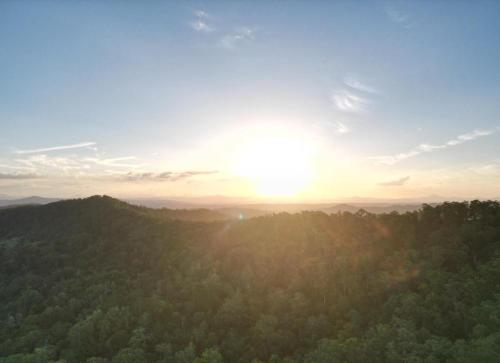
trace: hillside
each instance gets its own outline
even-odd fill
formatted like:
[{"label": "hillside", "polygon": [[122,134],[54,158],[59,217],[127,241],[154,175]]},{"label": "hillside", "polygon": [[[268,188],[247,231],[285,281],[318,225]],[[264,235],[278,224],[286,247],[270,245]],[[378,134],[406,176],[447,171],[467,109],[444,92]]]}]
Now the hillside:
[{"label": "hillside", "polygon": [[15,199],[17,198],[9,199],[0,199],[0,207],[18,206],[23,205],[33,205],[46,204],[58,201],[59,200],[61,199],[56,198],[47,198],[35,196],[30,196],[32,197],[21,198]]},{"label": "hillside", "polygon": [[[352,203],[248,203],[245,199],[220,197],[191,198],[187,201],[174,199],[158,198],[126,199],[119,199],[125,202],[136,206],[163,210],[165,215],[175,219],[205,221],[209,221],[236,218],[251,218],[280,212],[295,213],[306,211],[319,211],[327,213],[349,212],[354,213],[361,209],[375,214],[396,212],[401,213],[415,211],[421,208],[422,203],[417,200],[410,201],[396,200],[391,203],[378,201],[374,202],[361,202],[356,200]],[[42,205],[62,200],[62,198],[46,198],[33,196],[19,199],[0,199],[0,209],[28,205]]]},{"label": "hillside", "polygon": [[500,355],[500,205],[496,202],[445,203],[402,214],[338,213],[329,215],[321,212],[282,213],[252,218],[230,219],[207,210],[187,211],[155,210],[131,205],[112,198],[95,196],[87,199],[61,201],[41,206],[25,206],[0,210],[0,363],[22,362],[113,363],[166,362],[184,363],[247,362],[291,363],[378,362],[497,362]]}]

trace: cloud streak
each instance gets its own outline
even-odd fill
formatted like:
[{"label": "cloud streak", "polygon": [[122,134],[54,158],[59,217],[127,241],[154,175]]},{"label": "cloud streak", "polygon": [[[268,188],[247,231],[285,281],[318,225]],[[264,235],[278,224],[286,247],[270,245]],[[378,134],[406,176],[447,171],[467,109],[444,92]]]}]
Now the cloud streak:
[{"label": "cloud streak", "polygon": [[337,108],[341,111],[346,112],[360,112],[365,110],[366,106],[369,102],[368,100],[348,90],[342,90],[334,92],[332,96],[332,100]]},{"label": "cloud streak", "polygon": [[132,170],[145,166],[134,156],[128,156],[109,158],[105,158],[101,156],[83,156],[75,154],[63,155],[37,154],[22,155],[11,161],[17,163],[13,166],[0,164],[0,168],[17,169],[26,172],[48,174],[54,176],[63,174],[66,176],[72,175],[77,176],[83,173],[101,173],[110,169],[125,169]]},{"label": "cloud streak", "polygon": [[399,162],[419,155],[424,153],[428,153],[437,150],[445,149],[463,144],[477,139],[483,137],[491,135],[497,132],[500,128],[496,128],[491,130],[476,130],[460,135],[441,144],[435,145],[423,143],[408,151],[394,155],[388,155],[371,157],[371,159],[376,161],[376,164],[393,165]]},{"label": "cloud streak", "polygon": [[236,29],[233,32],[225,35],[219,40],[218,45],[223,48],[228,49],[234,49],[239,43],[255,39],[255,31],[247,27],[240,27]]},{"label": "cloud streak", "polygon": [[45,154],[37,154],[35,155],[31,155],[22,159],[15,159],[16,162],[25,166],[33,170],[36,170],[40,168],[46,168],[65,171],[76,170],[84,167],[77,158],[57,156],[58,157],[49,156]]},{"label": "cloud streak", "polygon": [[397,179],[379,183],[378,185],[380,186],[387,187],[397,186],[401,186],[405,184],[409,181],[410,177],[408,176]]},{"label": "cloud streak", "polygon": [[350,128],[345,124],[341,122],[336,122],[335,126],[334,124],[335,130],[335,132],[339,134],[346,134],[350,132]]},{"label": "cloud streak", "polygon": [[335,107],[340,111],[348,113],[360,113],[366,110],[367,106],[372,102],[371,98],[379,92],[373,87],[363,83],[354,78],[346,78],[343,82],[342,87],[332,93],[331,99]]},{"label": "cloud streak", "polygon": [[33,173],[0,173],[0,180],[17,180],[30,179],[34,179],[41,178],[41,176],[37,174]]},{"label": "cloud streak", "polygon": [[392,7],[390,7],[385,10],[386,15],[395,23],[398,24],[406,29],[410,29],[411,28],[415,25],[410,16],[407,14],[399,10]]},{"label": "cloud streak", "polygon": [[113,167],[137,167],[140,165],[130,163],[126,163],[126,161],[133,161],[137,160],[137,158],[133,156],[127,156],[125,157],[108,158],[104,159],[100,158],[93,157],[95,158],[88,157],[90,158],[84,158],[83,161],[87,162],[91,162],[99,165]]},{"label": "cloud streak", "polygon": [[18,154],[32,154],[48,152],[64,150],[82,148],[87,148],[95,146],[97,144],[94,142],[83,142],[81,143],[66,145],[49,147],[36,149],[18,150],[17,150],[13,153]]},{"label": "cloud streak", "polygon": [[140,173],[136,173],[130,172],[126,174],[119,177],[119,179],[126,181],[148,181],[169,182],[173,182],[191,178],[197,176],[218,174],[219,171],[214,170],[208,171],[193,171],[175,172],[169,171],[158,173],[148,172]]},{"label": "cloud streak", "polygon": [[195,16],[195,19],[189,23],[189,25],[194,31],[204,33],[210,33],[215,31],[216,29],[214,25],[210,23],[211,17],[208,13],[202,10],[198,10],[194,12]]},{"label": "cloud streak", "polygon": [[3,168],[17,170],[25,170],[30,169],[24,166],[17,166],[4,164],[0,164],[0,168]]},{"label": "cloud streak", "polygon": [[355,90],[367,93],[377,94],[379,92],[375,88],[369,85],[365,84],[354,78],[349,77],[344,80],[344,85],[345,85]]}]

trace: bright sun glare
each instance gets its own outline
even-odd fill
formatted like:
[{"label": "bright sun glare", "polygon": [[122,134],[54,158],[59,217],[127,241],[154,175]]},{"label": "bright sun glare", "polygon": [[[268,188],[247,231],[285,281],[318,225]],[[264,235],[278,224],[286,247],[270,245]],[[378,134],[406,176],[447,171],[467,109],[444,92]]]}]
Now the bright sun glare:
[{"label": "bright sun glare", "polygon": [[313,178],[314,170],[311,157],[312,153],[311,145],[305,140],[296,137],[264,136],[250,140],[242,146],[238,159],[236,168],[239,175],[252,181],[257,193],[261,195],[272,196],[291,196],[296,195],[305,189],[311,182]]}]

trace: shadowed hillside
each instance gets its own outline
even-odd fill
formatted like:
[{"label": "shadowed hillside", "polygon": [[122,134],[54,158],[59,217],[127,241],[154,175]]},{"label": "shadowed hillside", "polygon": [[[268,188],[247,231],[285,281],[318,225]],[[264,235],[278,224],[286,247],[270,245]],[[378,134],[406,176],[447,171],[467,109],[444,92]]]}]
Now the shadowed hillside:
[{"label": "shadowed hillside", "polygon": [[113,362],[268,362],[272,363],[377,362],[497,362],[500,351],[500,280],[500,205],[496,202],[446,203],[403,214],[338,213],[330,215],[320,212],[284,213],[239,220],[208,210],[181,211],[155,210],[130,205],[112,198],[95,196],[87,199],[62,201],[41,206],[25,206],[0,210],[0,362]]}]

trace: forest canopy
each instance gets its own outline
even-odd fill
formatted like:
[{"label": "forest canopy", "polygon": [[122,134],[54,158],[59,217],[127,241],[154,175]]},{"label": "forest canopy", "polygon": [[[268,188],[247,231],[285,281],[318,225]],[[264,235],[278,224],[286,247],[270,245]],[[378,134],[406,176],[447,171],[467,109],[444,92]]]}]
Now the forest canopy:
[{"label": "forest canopy", "polygon": [[493,201],[452,202],[435,206],[425,205],[418,211],[375,215],[366,212],[326,214],[321,212],[282,213],[243,220],[214,218],[211,222],[179,220],[174,211],[159,211],[130,205],[107,196],[96,196],[85,199],[63,201],[41,206],[25,206],[0,210],[0,362],[135,363],[147,362],[196,363],[249,362],[253,363],[406,362],[498,362],[500,353],[500,203]]}]

